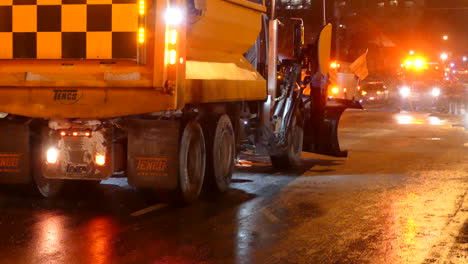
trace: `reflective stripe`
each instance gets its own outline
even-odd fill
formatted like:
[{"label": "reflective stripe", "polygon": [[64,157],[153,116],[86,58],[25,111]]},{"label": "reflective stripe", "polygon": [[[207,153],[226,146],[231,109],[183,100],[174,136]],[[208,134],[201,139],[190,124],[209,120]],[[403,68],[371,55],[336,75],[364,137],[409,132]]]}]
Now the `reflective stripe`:
[{"label": "reflective stripe", "polygon": [[30,58],[45,59],[106,59],[119,58],[132,59],[137,57],[137,37],[139,13],[138,0],[0,0],[0,59]]}]

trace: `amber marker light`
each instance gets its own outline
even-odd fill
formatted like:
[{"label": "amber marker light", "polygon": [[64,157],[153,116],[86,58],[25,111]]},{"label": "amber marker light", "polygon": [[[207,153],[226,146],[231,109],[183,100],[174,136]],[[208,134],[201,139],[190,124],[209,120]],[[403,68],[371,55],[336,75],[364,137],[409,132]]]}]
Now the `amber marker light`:
[{"label": "amber marker light", "polygon": [[142,27],[139,28],[138,39],[139,43],[141,44],[145,42],[145,29]]},{"label": "amber marker light", "polygon": [[145,13],[145,2],[144,0],[140,0],[139,3],[139,13],[140,15],[144,15]]},{"label": "amber marker light", "polygon": [[178,34],[176,29],[173,29],[169,31],[169,35],[168,40],[169,44],[175,45],[177,42],[177,36]]}]

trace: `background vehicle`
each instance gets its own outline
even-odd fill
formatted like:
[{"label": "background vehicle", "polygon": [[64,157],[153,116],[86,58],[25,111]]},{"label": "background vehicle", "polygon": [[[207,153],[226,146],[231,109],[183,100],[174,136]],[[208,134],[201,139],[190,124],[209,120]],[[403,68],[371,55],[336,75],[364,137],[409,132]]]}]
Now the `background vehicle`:
[{"label": "background vehicle", "polygon": [[329,96],[333,98],[352,100],[357,100],[358,93],[359,93],[358,89],[359,83],[358,77],[354,74],[350,68],[351,63],[347,62],[339,61],[334,61],[330,63],[330,71],[329,76],[330,80],[328,90]]},{"label": "background vehicle", "polygon": [[389,91],[383,82],[375,81],[369,81],[367,82],[363,82],[360,87],[360,92],[359,101],[363,103],[369,103],[367,104],[377,103],[382,104],[380,103],[385,103],[388,101],[389,97]]},{"label": "background vehicle", "polygon": [[446,104],[446,92],[442,85],[437,84],[428,82],[413,82],[407,85],[402,85],[399,90],[401,99],[400,103],[404,109],[416,111],[430,111],[441,110],[444,104]]},{"label": "background vehicle", "polygon": [[[24,35],[35,38],[36,52],[31,53],[26,40],[2,41],[0,48],[11,52],[0,52],[0,112],[5,113],[0,121],[0,181],[6,183],[28,183],[33,179],[42,195],[49,197],[59,194],[65,184],[87,181],[100,181],[114,176],[125,175],[132,186],[174,192],[184,202],[195,201],[204,185],[224,192],[230,184],[235,158],[243,143],[252,146],[256,152],[270,156],[274,166],[283,168],[297,164],[303,149],[322,154],[342,156],[346,154],[338,149],[337,130],[339,116],[352,102],[342,100],[327,105],[327,78],[331,41],[331,25],[324,27],[317,42],[311,45],[303,45],[302,20],[293,20],[289,29],[293,33],[288,47],[291,55],[278,62],[278,20],[266,15],[266,7],[258,1],[234,0],[179,1],[147,0],[88,7],[88,20],[69,22],[63,13],[62,34],[43,39],[42,33]],[[86,35],[66,31],[86,24]],[[308,96],[302,95],[306,86],[312,89]],[[14,21],[14,30],[24,25]],[[50,17],[37,17],[39,22]],[[101,13],[99,20],[93,12]]]},{"label": "background vehicle", "polygon": [[447,104],[447,96],[448,92],[444,80],[444,75],[445,67],[436,63],[428,63],[424,57],[418,55],[414,55],[405,60],[399,73],[400,77],[399,94],[400,92],[400,104],[401,108],[414,111],[442,111]]}]

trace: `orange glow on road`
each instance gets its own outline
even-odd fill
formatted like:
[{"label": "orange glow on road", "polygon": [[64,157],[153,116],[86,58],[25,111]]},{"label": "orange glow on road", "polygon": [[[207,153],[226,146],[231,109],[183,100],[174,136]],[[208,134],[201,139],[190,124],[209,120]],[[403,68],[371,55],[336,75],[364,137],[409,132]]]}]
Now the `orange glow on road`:
[{"label": "orange glow on road", "polygon": [[87,228],[86,233],[88,244],[89,256],[90,258],[88,263],[98,264],[102,264],[111,263],[112,249],[112,241],[116,232],[115,227],[110,219],[103,217],[99,217],[91,220],[88,224]]},{"label": "orange glow on road", "polygon": [[432,117],[429,117],[429,124],[432,125],[440,125],[442,124],[442,120],[440,120],[440,118],[434,116],[430,116]]},{"label": "orange glow on road", "polygon": [[424,124],[425,122],[424,120],[420,118],[416,118],[408,114],[399,114],[401,115],[396,115],[395,118],[398,124],[406,125],[413,124]]},{"label": "orange glow on road", "polygon": [[410,123],[414,120],[413,119],[411,116],[407,115],[396,116],[397,122],[399,124],[412,124]]},{"label": "orange glow on road", "polygon": [[35,247],[35,250],[40,258],[41,255],[54,255],[56,261],[64,263],[64,253],[63,246],[65,242],[63,237],[64,229],[64,225],[65,217],[61,215],[46,213],[39,215],[39,219],[35,227],[37,236]]}]

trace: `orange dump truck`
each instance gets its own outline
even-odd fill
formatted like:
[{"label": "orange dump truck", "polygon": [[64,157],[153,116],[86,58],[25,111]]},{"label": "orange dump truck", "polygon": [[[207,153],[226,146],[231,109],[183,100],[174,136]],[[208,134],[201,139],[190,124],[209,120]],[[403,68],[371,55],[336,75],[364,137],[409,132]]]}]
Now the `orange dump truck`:
[{"label": "orange dump truck", "polygon": [[[313,78],[326,78],[330,48],[331,26],[325,27],[318,42],[310,46],[303,45],[301,37],[302,23],[295,23],[291,47],[294,57],[277,61],[277,46],[278,21],[268,14],[263,0],[0,0],[0,183],[35,183],[43,196],[50,197],[60,194],[64,185],[83,181],[96,182],[113,177],[127,177],[131,186],[174,192],[184,202],[195,201],[204,185],[223,192],[230,185],[236,154],[248,144],[258,152],[271,156],[273,164],[280,168],[298,163],[302,149],[332,155],[340,153],[336,137],[337,121],[345,106],[329,108],[319,103],[327,96],[320,87],[315,87],[308,97],[301,92]],[[305,69],[310,74],[308,83],[300,78]]]}]

